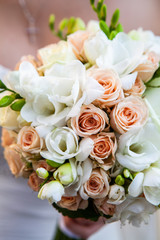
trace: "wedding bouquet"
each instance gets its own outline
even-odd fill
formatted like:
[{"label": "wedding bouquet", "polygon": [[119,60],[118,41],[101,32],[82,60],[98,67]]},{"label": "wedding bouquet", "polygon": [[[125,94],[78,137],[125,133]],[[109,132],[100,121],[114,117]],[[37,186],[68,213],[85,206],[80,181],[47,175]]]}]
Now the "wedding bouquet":
[{"label": "wedding bouquet", "polygon": [[29,55],[22,58],[16,67],[15,71],[11,71],[0,83],[1,96],[0,105],[0,124],[3,128],[2,135],[2,145],[4,149],[4,155],[13,174],[17,177],[21,176],[29,178],[28,183],[33,190],[38,192],[38,199],[47,199],[59,212],[70,217],[81,217],[96,221],[101,216],[105,217],[110,222],[119,220],[123,223],[127,220],[138,227],[143,220],[147,224],[149,215],[156,211],[160,203],[160,87],[160,37],[156,36],[151,31],[135,30],[124,34],[122,26],[119,22],[119,10],[116,10],[112,17],[110,26],[106,22],[106,7],[101,0],[97,4],[92,0],[91,5],[98,16],[99,21],[90,21],[87,26],[78,18],[62,19],[57,32],[54,27],[55,17],[50,16],[50,27],[53,33],[59,36],[62,40],[38,50],[38,60]]}]

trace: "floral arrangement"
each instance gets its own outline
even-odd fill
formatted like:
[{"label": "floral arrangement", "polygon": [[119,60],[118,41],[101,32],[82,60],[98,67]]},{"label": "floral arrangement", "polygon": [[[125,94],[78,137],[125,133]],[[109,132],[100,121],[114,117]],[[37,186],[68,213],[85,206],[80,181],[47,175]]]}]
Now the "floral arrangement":
[{"label": "floral arrangement", "polygon": [[97,15],[100,21],[90,21],[87,26],[78,18],[63,19],[59,25],[58,31],[54,27],[55,17],[51,15],[49,24],[53,33],[63,40],[38,50],[38,61],[32,56],[24,56],[16,66],[15,70],[10,72],[0,83],[1,96],[0,105],[0,124],[3,128],[2,135],[2,145],[4,149],[4,155],[13,174],[17,177],[21,176],[29,178],[28,183],[33,190],[38,192],[38,198],[47,200],[60,212],[70,217],[83,217],[96,221],[100,216],[104,216],[110,222],[119,220],[123,223],[127,220],[138,227],[142,221],[147,222],[149,215],[156,211],[160,203],[160,87],[160,37],[156,36],[151,31],[135,30],[124,34],[122,26],[119,22],[119,10],[117,9],[113,15],[110,26],[106,23],[107,8],[103,1],[99,0],[97,6],[94,0],[90,4]]}]

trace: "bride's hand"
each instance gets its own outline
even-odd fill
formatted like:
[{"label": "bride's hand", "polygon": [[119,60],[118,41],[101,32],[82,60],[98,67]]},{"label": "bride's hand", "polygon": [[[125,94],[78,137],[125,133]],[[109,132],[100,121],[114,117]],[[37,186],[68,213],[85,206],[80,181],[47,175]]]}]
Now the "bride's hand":
[{"label": "bride's hand", "polygon": [[101,228],[104,226],[105,222],[104,218],[100,217],[98,221],[97,222],[93,222],[93,221],[81,218],[78,218],[74,219],[67,217],[63,217],[64,222],[67,228],[72,232],[84,239],[86,239],[90,237],[90,236],[96,232]]}]

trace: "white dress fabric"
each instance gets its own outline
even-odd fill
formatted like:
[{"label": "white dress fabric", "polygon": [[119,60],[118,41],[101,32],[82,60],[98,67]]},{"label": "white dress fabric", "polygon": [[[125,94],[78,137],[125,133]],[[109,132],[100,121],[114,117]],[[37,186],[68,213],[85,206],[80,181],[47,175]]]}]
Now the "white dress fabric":
[{"label": "white dress fabric", "polygon": [[[35,193],[29,188],[27,184],[27,180],[20,178],[17,179],[12,176],[5,160],[4,160],[2,147],[0,147],[0,240],[52,240],[58,219],[58,213],[49,205],[47,201],[42,201],[37,198],[37,193]],[[157,224],[155,215],[151,217],[149,225],[144,225],[138,229],[127,224],[125,227],[121,227],[119,222],[110,224],[105,226],[98,232],[89,238],[89,240],[98,240],[96,239],[106,240],[110,239],[117,240],[139,240],[143,239],[148,240],[156,240],[160,239],[157,235]],[[0,80],[2,77],[8,70],[0,66]]]},{"label": "white dress fabric", "polygon": [[[16,178],[11,174],[7,164],[3,156],[3,149],[4,148],[0,147],[0,240],[52,240],[58,219],[58,214],[54,208],[48,204],[48,201],[43,201],[37,198],[37,193],[33,192],[29,187],[26,180],[21,178]],[[0,80],[4,76],[7,71],[8,70],[0,66]]]}]

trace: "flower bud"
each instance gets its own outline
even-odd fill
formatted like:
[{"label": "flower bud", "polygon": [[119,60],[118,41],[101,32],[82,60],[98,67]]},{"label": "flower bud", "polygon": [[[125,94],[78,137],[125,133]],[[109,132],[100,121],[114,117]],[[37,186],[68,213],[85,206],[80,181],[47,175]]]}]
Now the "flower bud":
[{"label": "flower bud", "polygon": [[125,181],[125,179],[121,176],[123,175],[118,175],[115,180],[115,182],[116,184],[121,186],[124,185]]},{"label": "flower bud", "polygon": [[67,185],[73,182],[74,178],[73,179],[72,167],[70,163],[65,163],[56,170],[53,175],[55,179],[60,181],[63,185]]},{"label": "flower bud", "polygon": [[44,168],[40,167],[41,168],[37,168],[36,172],[38,176],[39,177],[43,179],[46,179],[49,175],[48,171]]},{"label": "flower bud", "polygon": [[55,202],[57,202],[61,200],[62,195],[64,195],[64,189],[62,185],[59,181],[50,181],[50,182],[45,184],[40,190],[38,194],[38,198],[43,199],[41,200],[47,199],[49,202],[51,204]]}]

